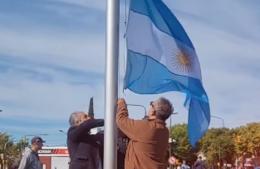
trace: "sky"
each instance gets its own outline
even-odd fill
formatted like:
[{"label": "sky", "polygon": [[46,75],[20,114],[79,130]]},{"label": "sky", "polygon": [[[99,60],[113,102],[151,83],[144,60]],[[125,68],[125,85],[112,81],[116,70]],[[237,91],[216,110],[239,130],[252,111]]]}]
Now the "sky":
[{"label": "sky", "polygon": [[[79,110],[87,111],[90,97],[94,96],[94,106],[96,118],[104,118],[105,66],[106,0],[0,0],[0,111],[0,132],[7,132],[15,140],[22,138],[29,138],[33,135],[41,135],[49,146],[66,145],[66,132],[69,126],[68,121],[69,115],[73,112]],[[182,24],[193,43],[200,61],[202,73],[203,85],[209,97],[212,117],[210,127],[226,127],[233,128],[253,122],[260,122],[259,102],[260,90],[260,77],[258,73],[260,69],[260,32],[260,21],[259,0],[222,0],[214,1],[198,0],[194,1],[186,0],[164,0]],[[127,11],[129,0],[123,0],[120,5],[120,26],[119,97],[124,97],[128,103],[140,104],[148,108],[149,102],[161,96],[168,98],[172,101],[177,114],[172,116],[172,124],[187,123],[187,110],[182,106],[186,95],[176,92],[169,92],[158,95],[139,95],[127,90],[123,92],[122,86],[125,69],[125,42],[124,35],[126,27]],[[129,107],[129,113],[132,118],[139,119],[143,117],[145,111],[141,108]]]}]

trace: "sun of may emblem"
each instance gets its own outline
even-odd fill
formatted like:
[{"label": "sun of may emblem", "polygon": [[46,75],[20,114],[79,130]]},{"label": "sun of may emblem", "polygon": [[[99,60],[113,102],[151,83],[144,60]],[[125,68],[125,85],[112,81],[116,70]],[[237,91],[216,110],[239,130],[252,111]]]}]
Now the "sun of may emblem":
[{"label": "sun of may emblem", "polygon": [[180,51],[179,51],[176,56],[177,57],[173,57],[175,58],[173,61],[173,66],[179,70],[185,72],[190,72],[192,69],[192,59],[186,52]]}]

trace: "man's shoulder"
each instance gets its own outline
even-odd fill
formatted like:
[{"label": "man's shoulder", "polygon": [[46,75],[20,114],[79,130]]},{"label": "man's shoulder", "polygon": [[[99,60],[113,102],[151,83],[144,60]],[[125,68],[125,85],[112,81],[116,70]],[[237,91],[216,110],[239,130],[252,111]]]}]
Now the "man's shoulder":
[{"label": "man's shoulder", "polygon": [[126,123],[129,125],[133,128],[137,128],[135,127],[140,128],[150,128],[149,125],[150,127],[150,122],[148,120],[144,120],[132,119],[128,118],[129,122],[130,123]]},{"label": "man's shoulder", "polygon": [[27,147],[26,147],[23,153],[24,156],[27,156],[31,154],[32,152],[31,148]]},{"label": "man's shoulder", "polygon": [[77,128],[77,126],[73,126],[69,127],[69,128],[67,132],[68,133],[69,133],[73,130]]},{"label": "man's shoulder", "polygon": [[152,122],[146,119],[145,120],[141,119],[143,120],[133,120],[134,122],[145,125],[149,125],[151,122],[152,124]]}]

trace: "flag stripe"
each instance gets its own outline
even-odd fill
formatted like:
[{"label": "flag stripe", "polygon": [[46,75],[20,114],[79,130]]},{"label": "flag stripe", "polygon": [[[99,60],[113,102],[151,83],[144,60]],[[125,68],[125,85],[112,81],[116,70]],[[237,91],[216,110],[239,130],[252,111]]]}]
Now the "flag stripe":
[{"label": "flag stripe", "polygon": [[[159,62],[163,64],[173,73],[181,75],[188,76],[199,79],[201,79],[201,73],[199,63],[195,51],[191,48],[158,29],[153,23],[150,18],[145,15],[131,11],[130,10],[130,15],[128,23],[128,27],[126,36],[127,38],[127,45],[129,49],[141,54],[153,57],[155,59]],[[177,54],[184,51],[189,54],[189,57],[192,63],[186,70],[186,67],[178,62]],[[137,25],[143,25],[140,27]]]},{"label": "flag stripe", "polygon": [[163,32],[164,32],[177,39],[188,46],[194,49],[193,45],[182,26],[178,21],[176,17],[175,17],[164,3],[160,0],[148,0],[150,1],[144,0],[132,0],[131,3],[130,10],[147,16],[153,21],[154,25]]},{"label": "flag stripe", "polygon": [[195,98],[202,99],[203,101],[207,101],[207,97],[203,88],[201,84],[200,80],[190,77],[175,74],[169,71],[165,66],[161,64],[156,60],[151,57],[144,55],[128,50],[127,63],[127,67],[126,74],[129,75],[125,77],[125,84],[124,88],[128,88],[137,93],[141,94],[145,94],[160,93],[170,91],[180,91],[188,94]]}]

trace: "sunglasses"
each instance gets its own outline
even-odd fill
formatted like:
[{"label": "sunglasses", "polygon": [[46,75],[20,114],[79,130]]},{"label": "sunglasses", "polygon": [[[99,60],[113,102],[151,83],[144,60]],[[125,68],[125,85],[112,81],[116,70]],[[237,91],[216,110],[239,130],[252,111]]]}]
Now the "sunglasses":
[{"label": "sunglasses", "polygon": [[43,141],[39,140],[37,140],[36,143],[39,144],[43,144]]},{"label": "sunglasses", "polygon": [[154,107],[154,102],[152,100],[150,103],[150,106]]}]

